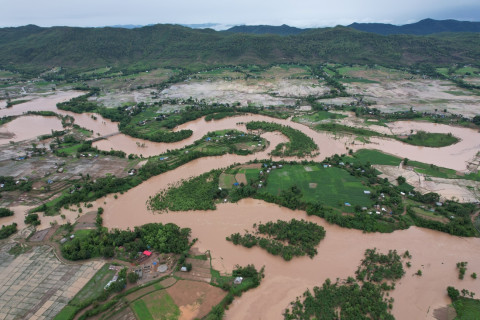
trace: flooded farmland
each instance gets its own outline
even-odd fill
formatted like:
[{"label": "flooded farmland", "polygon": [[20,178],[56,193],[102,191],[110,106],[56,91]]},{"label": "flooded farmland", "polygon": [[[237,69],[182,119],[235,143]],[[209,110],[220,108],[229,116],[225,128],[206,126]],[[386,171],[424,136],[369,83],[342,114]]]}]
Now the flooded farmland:
[{"label": "flooded farmland", "polygon": [[[270,158],[268,153],[279,143],[287,141],[283,135],[276,133],[266,133],[261,135],[270,142],[269,147],[262,152],[247,156],[229,155],[197,159],[173,170],[152,178],[123,194],[112,195],[96,200],[93,210],[100,206],[104,208],[104,227],[125,229],[151,222],[173,223],[192,229],[192,237],[200,239],[195,245],[201,252],[211,250],[213,267],[224,272],[230,272],[234,265],[253,263],[258,267],[265,265],[265,278],[260,287],[250,291],[234,301],[227,313],[227,319],[244,319],[253,315],[259,319],[274,319],[279,317],[288,304],[307,289],[321,284],[327,279],[345,278],[353,274],[366,249],[375,247],[384,252],[395,248],[401,253],[408,249],[412,255],[412,266],[398,283],[392,294],[395,299],[393,314],[399,319],[434,319],[433,310],[446,306],[450,301],[446,294],[446,287],[452,285],[478,293],[478,286],[473,279],[458,280],[455,264],[459,261],[468,261],[470,270],[480,270],[480,260],[475,258],[480,248],[480,239],[455,237],[435,231],[414,227],[389,234],[369,233],[341,228],[316,217],[308,217],[304,211],[294,211],[258,200],[246,199],[236,204],[221,204],[213,211],[171,212],[160,214],[147,210],[146,202],[159,191],[180,180],[199,175],[207,171],[253,160]],[[237,129],[245,132],[245,123],[251,121],[269,121],[290,126],[307,134],[319,147],[320,154],[313,158],[318,161],[334,154],[346,153],[347,149],[374,148],[399,156],[461,171],[466,169],[466,164],[480,149],[480,136],[476,130],[437,125],[431,123],[401,122],[391,124],[391,130],[399,134],[416,130],[451,133],[462,140],[458,143],[448,147],[435,149],[413,146],[389,139],[371,138],[372,144],[352,145],[353,139],[349,137],[336,138],[333,134],[317,132],[299,123],[256,115],[243,115],[209,122],[202,118],[179,126],[174,130],[193,129],[192,137],[176,143],[154,143],[119,134],[94,143],[99,148],[105,150],[113,149],[145,156],[151,156],[189,145],[211,131],[226,129]],[[258,248],[246,249],[226,241],[225,237],[252,227],[254,223],[271,221],[279,219],[288,220],[293,218],[304,219],[315,222],[325,227],[327,235],[318,248],[318,255],[311,259],[307,257],[296,258],[289,262],[273,256]],[[74,116],[76,124],[95,132],[95,136],[118,132],[116,124],[97,115],[97,121],[88,114],[77,114],[56,110],[55,103],[76,96],[77,91],[38,99],[6,109],[0,110],[0,116],[18,114],[31,110],[46,110]],[[15,207],[15,217],[5,218],[2,223],[18,222],[21,227],[27,207]],[[1,127],[19,137],[27,130],[11,121],[12,126]],[[48,134],[55,123],[37,121],[35,130],[46,130]],[[49,223],[55,221],[62,223],[58,217],[43,217],[40,229],[48,227]],[[63,209],[67,221],[75,220],[78,213]],[[413,274],[418,270],[422,270],[424,276],[418,277]],[[33,117],[20,117],[25,121]]]}]

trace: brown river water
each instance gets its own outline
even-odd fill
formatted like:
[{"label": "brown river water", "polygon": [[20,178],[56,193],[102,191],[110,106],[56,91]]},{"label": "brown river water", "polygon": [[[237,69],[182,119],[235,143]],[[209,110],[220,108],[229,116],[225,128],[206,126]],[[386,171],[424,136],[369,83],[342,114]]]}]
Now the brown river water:
[{"label": "brown river water", "polygon": [[[479,281],[470,278],[470,272],[480,272],[480,261],[478,254],[480,247],[480,239],[456,237],[430,230],[415,227],[389,234],[368,234],[331,225],[320,218],[307,216],[304,211],[294,211],[257,200],[245,199],[236,204],[220,204],[215,211],[172,212],[159,214],[147,210],[146,203],[150,197],[175,182],[218,168],[255,159],[269,158],[268,154],[276,144],[285,141],[285,137],[277,133],[267,133],[262,136],[271,142],[268,150],[249,156],[228,155],[198,159],[176,169],[154,177],[114,199],[112,195],[97,200],[93,209],[99,206],[104,208],[104,225],[109,228],[130,228],[150,222],[174,223],[192,229],[192,237],[200,239],[195,246],[202,251],[210,250],[213,258],[213,267],[224,272],[230,272],[235,265],[253,263],[258,267],[265,265],[265,278],[261,285],[237,298],[227,312],[227,319],[278,319],[288,304],[307,289],[323,283],[325,279],[345,278],[353,274],[366,249],[375,247],[385,252],[389,249],[396,249],[401,253],[408,249],[412,255],[412,266],[398,283],[392,294],[395,299],[393,313],[397,319],[434,319],[433,311],[450,303],[446,293],[446,287],[452,285],[460,289],[465,288],[480,295]],[[254,223],[291,218],[306,219],[324,226],[327,232],[326,237],[318,246],[318,255],[311,259],[307,257],[297,258],[287,262],[258,248],[246,249],[227,242],[224,238],[232,233],[250,229]],[[236,123],[257,120],[266,120],[289,125],[306,133],[319,145],[320,152],[315,161],[336,153],[344,153],[350,139],[336,139],[330,134],[318,133],[300,124],[256,115],[246,115],[207,123],[201,119],[180,126],[177,130],[184,128],[193,129],[194,136],[176,144],[160,144],[145,142],[146,147],[137,147],[136,142],[141,140],[118,135],[96,144],[100,148],[122,150],[128,153],[154,154],[188,145],[208,132],[220,129],[234,128],[245,130],[244,126]],[[431,148],[419,148],[392,141],[378,139],[378,145],[365,145],[370,148],[377,148],[399,156],[421,161],[430,154],[426,162],[460,170],[465,168],[465,162],[478,153],[478,132],[449,126],[451,132],[462,139],[462,148],[454,149],[462,155],[455,154],[454,150],[442,153],[442,156],[432,156]],[[101,134],[116,132],[116,125],[99,117],[96,121],[87,116],[74,115],[78,124]],[[466,280],[458,280],[456,266],[458,261],[469,261]],[[425,131],[446,129],[441,127],[428,127],[420,124]],[[400,123],[400,130],[408,130],[413,124]],[[67,220],[74,219],[77,214],[66,210]],[[420,269],[424,273],[421,277],[413,275]],[[23,213],[27,208],[19,207],[14,210]],[[42,221],[42,226],[49,226]]]},{"label": "brown river water", "polygon": [[[40,135],[49,134],[53,130],[61,130],[63,129],[61,121],[56,117],[30,116],[24,116],[13,120],[0,127],[0,144],[10,143],[8,141],[19,141],[33,139]],[[3,138],[4,134],[6,138]]]}]

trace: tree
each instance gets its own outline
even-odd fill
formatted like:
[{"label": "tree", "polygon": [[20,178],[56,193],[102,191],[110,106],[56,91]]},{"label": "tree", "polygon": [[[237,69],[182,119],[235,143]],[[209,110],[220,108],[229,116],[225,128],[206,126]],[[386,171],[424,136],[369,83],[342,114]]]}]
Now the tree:
[{"label": "tree", "polygon": [[128,272],[127,279],[129,283],[136,283],[139,278],[139,275],[138,274],[134,272],[130,272],[129,274]]},{"label": "tree", "polygon": [[402,184],[406,183],[406,179],[402,176],[400,176],[396,179],[398,183],[398,185],[402,185]]},{"label": "tree", "polygon": [[476,115],[472,120],[473,123],[480,126],[480,115]]},{"label": "tree", "polygon": [[460,296],[460,294],[458,290],[453,287],[449,286],[448,288],[447,286],[447,292],[448,296],[453,300],[451,301],[456,301]]}]

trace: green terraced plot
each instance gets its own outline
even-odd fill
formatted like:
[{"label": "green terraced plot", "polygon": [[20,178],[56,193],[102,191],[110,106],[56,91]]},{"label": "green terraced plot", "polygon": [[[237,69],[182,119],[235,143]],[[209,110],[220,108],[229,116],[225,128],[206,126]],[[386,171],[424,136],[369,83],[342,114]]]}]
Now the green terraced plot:
[{"label": "green terraced plot", "polygon": [[279,195],[282,190],[286,190],[295,185],[302,191],[303,200],[309,202],[320,202],[326,205],[334,207],[343,207],[346,202],[350,203],[352,207],[356,205],[365,206],[371,206],[372,202],[367,194],[364,194],[364,190],[370,190],[362,184],[360,179],[352,176],[346,171],[335,167],[324,168],[323,166],[312,164],[308,165],[288,165],[280,169],[273,170],[270,174],[267,181],[266,191],[275,195]]},{"label": "green terraced plot", "polygon": [[[70,305],[76,306],[77,305],[81,305],[82,302],[86,300],[100,295],[103,291],[106,284],[112,279],[116,272],[115,270],[109,270],[110,264],[105,264],[94,276],[77,294],[70,302]],[[89,230],[78,230],[75,235],[78,237],[89,236],[85,231],[91,231]]]}]

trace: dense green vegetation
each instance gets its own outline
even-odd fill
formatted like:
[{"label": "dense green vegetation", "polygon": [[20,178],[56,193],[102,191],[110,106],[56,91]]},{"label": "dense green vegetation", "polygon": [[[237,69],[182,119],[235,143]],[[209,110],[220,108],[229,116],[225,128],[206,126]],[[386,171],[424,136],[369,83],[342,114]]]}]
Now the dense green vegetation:
[{"label": "dense green vegetation", "polygon": [[163,211],[169,210],[174,211],[199,210],[215,210],[215,199],[223,199],[227,192],[218,188],[219,181],[219,177],[222,171],[220,170],[214,170],[188,180],[182,180],[176,185],[162,191],[149,200],[149,208],[154,210]]},{"label": "dense green vegetation", "polygon": [[[449,220],[445,223],[427,218],[418,214],[410,207],[407,208],[407,213],[413,221],[415,225],[448,233],[453,235],[469,237],[478,236],[479,233],[474,226],[471,220],[471,216],[476,210],[475,204],[469,203],[460,203],[453,201],[446,201],[442,206],[435,209],[436,214],[443,216]],[[418,201],[431,204],[437,202],[432,200],[438,200],[438,195],[434,194],[421,195],[416,193],[412,198]]]},{"label": "dense green vegetation", "polygon": [[393,308],[393,298],[387,298],[389,290],[393,289],[396,281],[402,277],[404,273],[400,257],[395,251],[390,251],[387,255],[379,253],[374,249],[368,249],[365,253],[365,257],[357,271],[357,279],[350,277],[344,281],[339,281],[332,283],[328,278],[321,287],[314,287],[313,292],[307,290],[302,296],[297,298],[284,313],[284,319],[316,319],[320,320],[339,319],[357,320],[378,319],[395,319],[388,311]]},{"label": "dense green vegetation", "polygon": [[2,226],[0,230],[0,239],[4,239],[17,232],[17,224],[15,223],[10,224],[12,225],[2,225]]},{"label": "dense green vegetation", "polygon": [[458,278],[462,280],[464,279],[464,276],[467,269],[467,264],[469,263],[464,261],[462,262],[458,262],[456,265],[457,268],[459,272]]},{"label": "dense green vegetation", "polygon": [[94,257],[101,257],[110,258],[115,256],[119,247],[123,247],[127,256],[132,260],[136,258],[138,253],[150,248],[162,253],[180,253],[189,248],[189,241],[190,229],[186,228],[182,229],[174,224],[151,223],[139,227],[135,227],[133,231],[129,230],[123,231],[116,229],[109,232],[105,229],[101,228],[94,230],[90,230],[87,235],[80,235],[62,245],[61,248],[62,255],[67,259],[72,260],[79,260],[88,259]]},{"label": "dense green vegetation", "polygon": [[[391,250],[386,254],[379,253],[374,249],[367,249],[365,252],[365,257],[362,261],[356,272],[357,279],[361,281],[369,281],[377,283],[381,283],[384,279],[391,280],[398,280],[405,274],[402,263],[401,258],[395,250]],[[407,253],[406,256],[410,256]]]},{"label": "dense green vegetation", "polygon": [[307,255],[312,258],[317,254],[316,247],[325,236],[325,231],[323,227],[311,222],[293,219],[288,222],[279,220],[276,222],[268,222],[265,224],[254,225],[254,233],[247,233],[243,236],[238,233],[233,234],[226,239],[236,245],[241,245],[250,248],[257,245],[274,255],[281,255],[285,260],[289,261],[294,257]]},{"label": "dense green vegetation", "polygon": [[311,114],[299,116],[295,116],[292,121],[299,122],[302,120],[305,121],[314,122],[318,122],[323,120],[332,119],[341,119],[347,117],[347,116],[341,114],[329,112],[327,111],[321,110]]},{"label": "dense green vegetation", "polygon": [[2,188],[0,188],[0,192],[7,191],[12,191],[16,190],[25,191],[30,191],[32,188],[32,181],[27,180],[23,179],[19,180],[15,180],[12,176],[0,176],[0,184],[4,184]]},{"label": "dense green vegetation", "polygon": [[383,135],[375,131],[362,128],[351,127],[349,126],[333,123],[322,123],[315,125],[314,129],[318,131],[327,131],[336,133],[343,133],[352,134],[356,135],[369,137],[376,136],[383,136]]},{"label": "dense green vegetation", "polygon": [[440,133],[430,133],[423,131],[419,131],[415,134],[410,135],[406,138],[399,138],[397,139],[406,143],[419,146],[432,147],[443,147],[451,145],[459,142],[459,139],[454,136],[450,133],[446,134]]},{"label": "dense green vegetation", "polygon": [[2,217],[13,216],[14,214],[15,213],[11,210],[7,208],[0,208],[0,217]]},{"label": "dense green vegetation", "polygon": [[98,94],[100,90],[97,88],[90,88],[90,91],[87,93],[78,97],[73,98],[69,101],[63,102],[57,104],[57,108],[62,110],[69,111],[76,113],[92,112],[96,111],[98,107],[96,103],[88,100],[89,97],[93,96]]},{"label": "dense green vegetation", "polygon": [[[68,77],[71,72],[81,72],[107,66],[114,66],[106,74],[122,71],[129,72],[133,70],[143,71],[160,66],[186,66],[190,65],[254,63],[267,64],[275,62],[320,63],[331,61],[341,63],[353,63],[389,65],[407,65],[419,62],[447,65],[455,63],[469,63],[479,56],[478,40],[475,34],[448,34],[440,36],[426,36],[420,37],[404,35],[383,36],[342,27],[315,29],[292,36],[233,34],[218,32],[208,29],[204,30],[192,29],[176,25],[157,25],[134,29],[110,28],[82,28],[66,27],[44,28],[30,25],[21,27],[0,29],[0,67],[10,70],[20,69],[24,72],[39,72],[50,69],[52,65],[64,67],[54,77]],[[464,48],[460,53],[458,48]]]},{"label": "dense green vegetation", "polygon": [[290,141],[286,143],[282,143],[278,144],[271,154],[275,156],[294,156],[301,157],[305,156],[312,155],[314,151],[318,150],[318,147],[311,138],[306,135],[300,131],[287,126],[284,126],[279,124],[261,121],[253,121],[246,124],[247,130],[258,130],[270,132],[273,131],[278,131],[288,137]]}]

